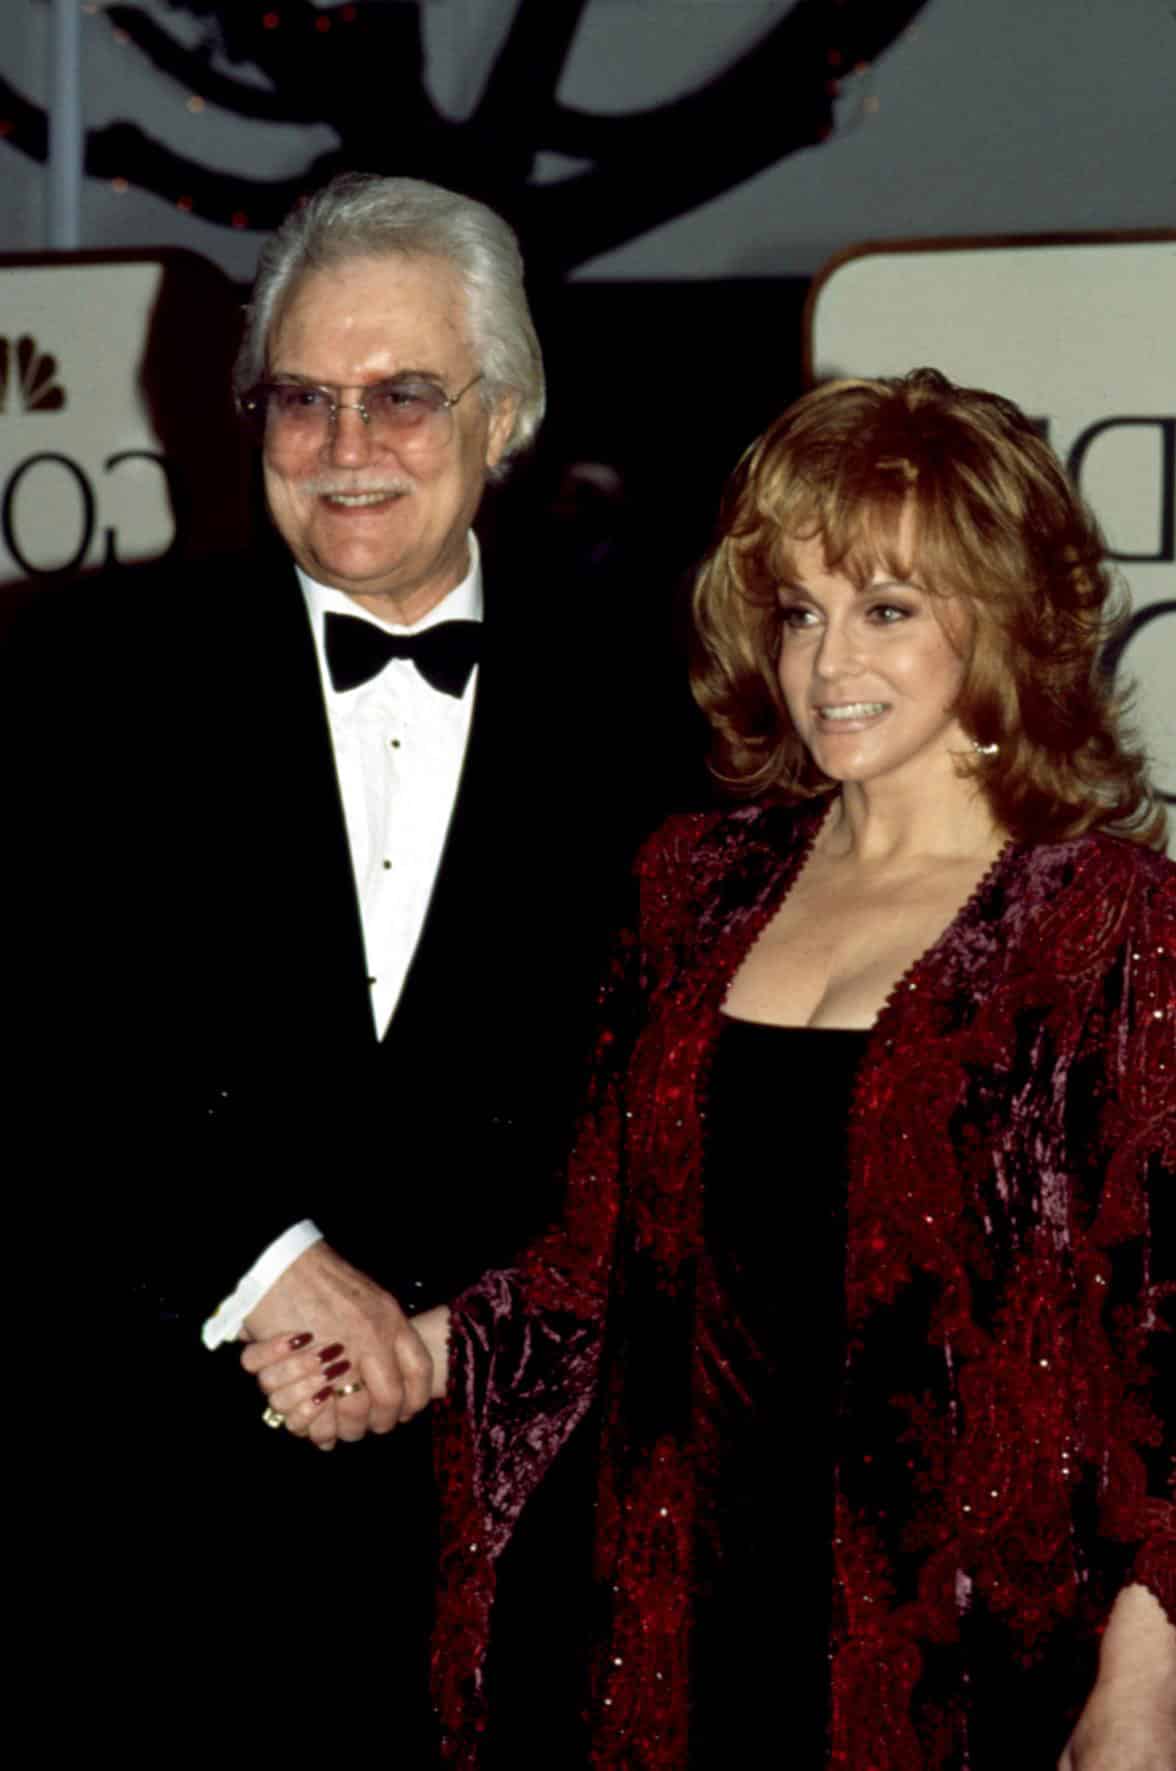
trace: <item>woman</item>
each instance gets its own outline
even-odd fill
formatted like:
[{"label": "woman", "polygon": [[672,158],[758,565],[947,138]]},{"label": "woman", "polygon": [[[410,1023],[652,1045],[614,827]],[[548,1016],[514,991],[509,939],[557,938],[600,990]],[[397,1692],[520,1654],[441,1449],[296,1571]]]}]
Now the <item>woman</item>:
[{"label": "woman", "polygon": [[[1055,460],[1017,408],[924,370],[897,381],[837,382],[798,401],[743,458],[696,592],[697,694],[717,733],[717,773],[754,804],[670,822],[640,857],[641,914],[605,988],[589,1103],[578,1131],[564,1221],[511,1271],[489,1274],[448,1311],[417,1319],[434,1356],[447,1531],[435,1668],[451,1757],[475,1764],[495,1563],[525,1499],[597,1392],[604,1399],[596,1564],[602,1619],[590,1710],[592,1765],[651,1769],[780,1763],[914,1771],[1062,1764],[1069,1771],[1170,1771],[1176,1760],[1176,1551],[1162,1359],[1176,1271],[1174,1251],[1176,868],[1153,851],[1163,828],[1098,667],[1110,596],[1102,543]],[[273,1342],[244,1356],[295,1431],[313,1417],[317,1364]]]}]

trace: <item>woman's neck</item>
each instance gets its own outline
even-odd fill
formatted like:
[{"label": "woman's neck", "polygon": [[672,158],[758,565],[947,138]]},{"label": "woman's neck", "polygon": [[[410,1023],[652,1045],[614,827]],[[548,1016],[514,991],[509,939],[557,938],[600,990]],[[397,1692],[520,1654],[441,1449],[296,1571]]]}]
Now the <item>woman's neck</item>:
[{"label": "woman's neck", "polygon": [[816,848],[828,858],[870,867],[898,865],[918,859],[948,862],[995,857],[1008,838],[995,821],[983,793],[971,782],[954,778],[935,793],[912,792],[895,783],[844,783],[834,798],[829,815],[821,829]]}]

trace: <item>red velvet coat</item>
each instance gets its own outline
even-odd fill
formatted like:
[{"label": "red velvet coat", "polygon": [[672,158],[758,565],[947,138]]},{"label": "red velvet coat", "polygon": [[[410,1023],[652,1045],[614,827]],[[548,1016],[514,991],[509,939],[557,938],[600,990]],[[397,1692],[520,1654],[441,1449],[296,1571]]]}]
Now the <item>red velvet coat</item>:
[{"label": "red velvet coat", "polygon": [[[849,1135],[847,1331],[837,1503],[832,1658],[832,1763],[859,1771],[940,1771],[969,1765],[970,1656],[1020,1667],[1060,1653],[1076,1668],[1123,1582],[1143,1581],[1176,1620],[1176,1535],[1172,1489],[1171,1328],[1176,1272],[1176,866],[1133,845],[1097,835],[1054,846],[1007,848],[951,927],[896,986],[874,1027],[857,1079]],[[598,1388],[605,1392],[596,1575],[610,1597],[611,1631],[600,1646],[592,1703],[593,1765],[662,1771],[685,1766],[693,1555],[712,1447],[705,1380],[707,1259],[700,1235],[706,1079],[724,995],[735,970],[788,891],[819,825],[819,809],[749,808],[670,821],[640,858],[641,915],[602,992],[602,1030],[572,1162],[565,1220],[511,1271],[491,1273],[454,1307],[451,1385],[438,1442],[447,1523],[434,1672],[450,1759],[476,1764],[494,1564],[524,1501]]]}]

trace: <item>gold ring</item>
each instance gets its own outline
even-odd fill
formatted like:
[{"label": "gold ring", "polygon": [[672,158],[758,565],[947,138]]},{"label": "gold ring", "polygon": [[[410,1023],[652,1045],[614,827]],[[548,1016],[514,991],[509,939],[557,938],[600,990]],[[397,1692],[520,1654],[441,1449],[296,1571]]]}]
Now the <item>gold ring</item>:
[{"label": "gold ring", "polygon": [[268,1405],[262,1414],[262,1420],[267,1427],[274,1429],[280,1429],[285,1425],[286,1417]]},{"label": "gold ring", "polygon": [[340,1398],[345,1398],[361,1391],[365,1388],[364,1380],[360,1379],[335,1387],[335,1395]]}]

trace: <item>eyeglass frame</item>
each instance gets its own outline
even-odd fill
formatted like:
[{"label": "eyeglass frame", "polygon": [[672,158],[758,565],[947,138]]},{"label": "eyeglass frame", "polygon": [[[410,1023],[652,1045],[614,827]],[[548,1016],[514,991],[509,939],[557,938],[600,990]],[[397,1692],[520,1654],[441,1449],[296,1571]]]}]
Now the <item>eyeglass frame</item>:
[{"label": "eyeglass frame", "polygon": [[[409,382],[414,378],[408,375],[383,377],[371,382],[354,384],[339,384],[295,379],[258,381],[238,397],[238,410],[247,427],[257,428],[259,441],[263,439],[268,415],[263,409],[259,415],[248,403],[271,389],[288,388],[319,392],[327,395],[330,405],[328,432],[332,435],[337,428],[339,411],[351,410],[358,412],[365,427],[371,426],[372,418],[362,397],[365,391],[394,384],[399,381]],[[418,377],[419,384],[436,392],[440,402],[434,415],[449,414],[472,388],[485,379],[485,372],[480,371],[456,394],[449,396],[435,383],[424,377]],[[352,390],[361,392],[361,399],[357,402],[345,402],[335,396]]]}]

